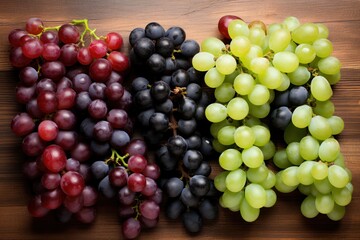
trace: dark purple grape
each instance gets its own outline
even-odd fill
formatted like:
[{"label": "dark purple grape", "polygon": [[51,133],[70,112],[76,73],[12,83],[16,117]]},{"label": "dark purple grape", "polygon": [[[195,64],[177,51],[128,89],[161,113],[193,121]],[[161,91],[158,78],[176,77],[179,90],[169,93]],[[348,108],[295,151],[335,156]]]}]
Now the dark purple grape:
[{"label": "dark purple grape", "polygon": [[93,100],[96,99],[104,99],[105,97],[105,92],[107,88],[105,84],[103,83],[94,82],[89,86],[88,93],[89,91],[89,95]]},{"label": "dark purple grape", "polygon": [[39,80],[36,86],[36,93],[38,94],[43,91],[51,91],[55,92],[57,91],[57,87],[54,81],[49,78],[41,78],[43,79]]},{"label": "dark purple grape", "polygon": [[65,68],[64,63],[59,61],[52,61],[48,62],[45,62],[41,67],[41,72],[43,77],[52,79],[53,81],[57,81],[61,79],[65,74],[66,69]]},{"label": "dark purple grape", "polygon": [[70,151],[71,150],[75,147],[78,142],[78,136],[77,132],[73,131],[59,131],[55,140],[55,144],[59,145],[61,147],[66,151]]},{"label": "dark purple grape", "polygon": [[64,110],[66,109],[62,110],[58,110],[55,114],[54,113],[53,120],[61,130],[70,130],[74,129],[76,122],[76,117],[74,113],[68,110]]},{"label": "dark purple grape", "polygon": [[98,58],[100,59],[95,59],[89,68],[89,74],[91,78],[92,79],[97,82],[106,82],[109,78],[111,74],[112,70],[112,68],[111,64],[108,60],[103,58]]},{"label": "dark purple grape", "polygon": [[77,56],[79,49],[79,48],[76,44],[72,43],[67,43],[69,44],[66,44],[61,47],[61,51],[59,60],[66,66],[72,66],[76,64],[77,62]]},{"label": "dark purple grape", "polygon": [[164,57],[171,57],[173,53],[174,49],[174,44],[172,40],[170,38],[166,37],[162,37],[156,41],[156,52],[160,54]]},{"label": "dark purple grape", "polygon": [[165,32],[165,36],[169,38],[173,41],[175,46],[177,46],[183,43],[186,37],[185,31],[182,28],[178,27],[175,26],[170,28]]},{"label": "dark purple grape", "polygon": [[133,49],[134,49],[135,54],[142,59],[147,59],[153,54],[155,50],[155,46],[154,42],[150,39],[145,37],[138,39],[135,44]]},{"label": "dark purple grape", "polygon": [[93,135],[95,139],[101,142],[105,142],[109,140],[110,140],[113,130],[109,122],[107,121],[98,121],[94,126],[93,131]]},{"label": "dark purple grape", "polygon": [[139,221],[134,218],[129,218],[125,220],[122,225],[122,233],[125,238],[130,239],[134,239],[139,236],[141,230],[141,226]]},{"label": "dark purple grape", "polygon": [[27,86],[31,86],[35,84],[37,82],[38,78],[38,72],[33,67],[27,66],[21,70],[19,74],[19,78],[24,85]]},{"label": "dark purple grape", "polygon": [[91,79],[90,78],[87,74],[83,73],[78,73],[73,79],[73,85],[74,90],[78,93],[84,91],[88,91],[89,87],[91,83]]},{"label": "dark purple grape", "polygon": [[103,119],[106,117],[107,113],[107,106],[106,104],[103,100],[97,99],[91,102],[88,107],[88,112],[92,118],[99,120],[99,119]]},{"label": "dark purple grape", "polygon": [[20,136],[24,136],[32,132],[35,127],[35,124],[33,120],[29,114],[25,113],[22,113],[18,114],[12,119],[11,124],[11,129],[15,135]]}]

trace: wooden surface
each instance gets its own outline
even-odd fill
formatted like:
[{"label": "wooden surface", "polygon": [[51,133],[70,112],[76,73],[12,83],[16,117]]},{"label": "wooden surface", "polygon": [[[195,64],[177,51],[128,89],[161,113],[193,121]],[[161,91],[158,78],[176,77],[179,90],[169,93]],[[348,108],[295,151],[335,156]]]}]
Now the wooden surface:
[{"label": "wooden surface", "polygon": [[[334,46],[334,53],[342,62],[342,81],[335,87],[334,100],[337,114],[344,118],[346,127],[340,138],[341,146],[348,166],[353,174],[354,193],[352,203],[348,206],[346,215],[341,222],[333,222],[322,216],[309,221],[301,216],[299,208],[301,200],[300,195],[280,196],[275,207],[263,210],[259,219],[255,223],[249,224],[244,222],[237,213],[222,210],[217,221],[207,222],[201,233],[195,239],[259,239],[263,238],[310,239],[360,239],[360,153],[359,149],[360,141],[360,6],[360,0],[345,0],[339,1],[319,0],[313,1],[297,0],[269,1],[261,0],[242,1],[238,0],[230,1],[182,0],[184,1],[124,0],[53,1],[1,0],[0,5],[0,239],[67,239],[122,239],[115,204],[102,201],[98,208],[99,214],[95,224],[88,227],[76,224],[63,226],[51,219],[33,220],[27,213],[26,204],[29,197],[21,172],[22,155],[19,150],[21,140],[10,133],[9,124],[12,117],[20,109],[14,98],[14,90],[16,79],[8,60],[9,46],[7,40],[8,33],[15,28],[23,28],[26,20],[30,17],[41,17],[47,26],[60,24],[75,19],[89,18],[91,26],[97,28],[99,34],[105,34],[109,31],[118,31],[127,39],[129,32],[136,27],[144,27],[149,21],[157,21],[167,27],[178,25],[184,28],[188,38],[200,41],[209,36],[218,36],[217,21],[222,15],[231,14],[240,16],[248,22],[259,18],[266,23],[279,22],[289,15],[297,16],[302,22],[308,21],[325,23],[330,31],[330,38]],[[156,230],[142,232],[140,239],[188,239],[192,237],[187,234],[179,221],[169,221],[162,215]]]}]

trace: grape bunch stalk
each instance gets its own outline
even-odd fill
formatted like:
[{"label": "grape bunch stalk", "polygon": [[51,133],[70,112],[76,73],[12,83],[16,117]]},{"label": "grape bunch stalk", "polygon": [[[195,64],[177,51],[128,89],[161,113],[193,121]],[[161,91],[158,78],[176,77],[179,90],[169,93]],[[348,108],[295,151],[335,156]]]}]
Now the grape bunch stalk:
[{"label": "grape bunch stalk", "polygon": [[325,214],[332,220],[339,220],[345,215],[345,206],[350,203],[353,189],[351,182],[351,172],[346,167],[336,136],[342,132],[345,124],[340,117],[334,115],[335,108],[331,100],[333,93],[332,86],[340,80],[340,61],[332,55],[333,47],[328,38],[329,31],[324,24],[305,23],[301,24],[296,17],[288,17],[281,23],[274,23],[267,26],[262,21],[253,21],[248,24],[236,16],[224,16],[218,21],[219,32],[227,39],[228,45],[216,37],[210,37],[201,42],[201,51],[193,57],[192,62],[194,68],[205,73],[204,80],[208,87],[213,88],[216,101],[206,107],[205,116],[211,123],[210,131],[214,139],[212,143],[215,150],[220,153],[218,161],[224,171],[215,177],[215,187],[223,193],[219,201],[222,206],[233,211],[239,211],[244,220],[250,222],[255,221],[259,216],[261,207],[273,207],[277,199],[276,191],[286,193],[298,189],[307,196],[301,206],[301,212],[305,217],[312,218],[320,213]]}]

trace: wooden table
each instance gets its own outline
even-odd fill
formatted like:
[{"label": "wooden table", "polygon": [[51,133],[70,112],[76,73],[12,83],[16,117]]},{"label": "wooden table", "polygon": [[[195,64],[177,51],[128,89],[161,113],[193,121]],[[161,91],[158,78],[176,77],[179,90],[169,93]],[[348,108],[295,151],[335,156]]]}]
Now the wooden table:
[{"label": "wooden table", "polygon": [[[166,1],[132,0],[117,1],[113,0],[64,1],[26,0],[2,0],[0,5],[0,181],[0,239],[67,239],[122,239],[118,219],[115,211],[115,204],[103,201],[98,208],[99,214],[95,224],[88,227],[80,225],[62,226],[51,219],[33,220],[27,213],[26,204],[29,196],[21,174],[22,155],[19,150],[21,140],[10,132],[9,126],[12,116],[20,110],[19,105],[15,102],[14,89],[17,79],[8,61],[9,47],[7,40],[8,33],[15,28],[23,28],[26,20],[34,16],[42,18],[46,25],[56,25],[75,19],[89,18],[91,26],[98,29],[98,33],[105,34],[110,31],[120,32],[126,40],[131,30],[136,27],[144,27],[149,21],[157,21],[167,27],[178,25],[185,29],[189,38],[201,41],[209,36],[219,36],[217,29],[217,21],[222,15],[231,14],[240,16],[248,22],[259,19],[267,23],[279,22],[289,15],[297,16],[302,22],[324,22],[330,30],[330,38],[334,46],[334,53],[342,62],[342,80],[335,88],[333,100],[336,106],[336,113],[344,119],[346,127],[340,138],[342,149],[349,167],[353,174],[354,193],[352,203],[348,206],[346,215],[341,222],[333,222],[324,217],[308,220],[301,216],[299,208],[301,202],[300,194],[280,195],[275,207],[263,210],[259,219],[255,223],[249,224],[244,222],[237,213],[221,210],[219,220],[206,223],[201,233],[195,239],[260,239],[264,238],[309,239],[360,239],[360,153],[359,149],[360,139],[360,52],[359,44],[360,38],[360,0],[331,1],[327,0],[267,1],[262,0],[242,1],[170,0]],[[157,228],[151,231],[144,231],[139,239],[188,239],[193,237],[187,234],[179,221],[170,221],[162,214]]]}]

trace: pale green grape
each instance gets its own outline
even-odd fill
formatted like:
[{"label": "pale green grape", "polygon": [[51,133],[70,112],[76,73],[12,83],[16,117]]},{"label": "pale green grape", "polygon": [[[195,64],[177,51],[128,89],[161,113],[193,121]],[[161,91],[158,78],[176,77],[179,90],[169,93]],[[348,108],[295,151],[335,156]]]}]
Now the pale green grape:
[{"label": "pale green grape", "polygon": [[250,113],[253,117],[260,118],[265,118],[270,112],[271,108],[269,103],[265,103],[261,105],[254,105],[250,103],[248,103],[249,107],[249,115]]},{"label": "pale green grape", "polygon": [[286,18],[283,22],[283,24],[285,24],[288,30],[291,31],[295,29],[300,25],[300,21],[295,17],[294,16],[290,16]]},{"label": "pale green grape", "polygon": [[229,101],[228,105],[227,106],[227,113],[232,119],[237,120],[241,120],[245,118],[248,115],[249,111],[249,107],[247,103],[244,99],[240,97],[236,97]]},{"label": "pale green grape", "polygon": [[256,125],[260,125],[263,124],[259,118],[252,116],[247,116],[245,120],[244,118],[243,124],[245,124],[247,126],[251,127]]},{"label": "pale green grape", "polygon": [[214,150],[219,153],[221,153],[227,149],[233,147],[230,145],[231,146],[226,146],[220,143],[219,143],[218,139],[213,139],[212,141],[212,145]]},{"label": "pale green grape", "polygon": [[329,182],[328,178],[325,178],[321,180],[315,180],[314,178],[314,186],[319,193],[322,194],[330,194],[333,188],[330,182]]},{"label": "pale green grape", "polygon": [[273,158],[273,161],[276,166],[282,169],[284,169],[289,167],[293,164],[288,160],[286,151],[285,149],[281,149],[276,152]]},{"label": "pale green grape", "polygon": [[318,141],[313,137],[309,135],[302,138],[299,144],[299,149],[301,157],[306,160],[314,160],[318,158],[319,154],[319,147],[320,145]]},{"label": "pale green grape", "polygon": [[310,124],[312,117],[313,112],[311,107],[308,105],[303,105],[296,107],[297,108],[293,111],[292,118],[292,122],[296,128],[304,128],[308,126]]},{"label": "pale green grape", "polygon": [[318,26],[313,23],[304,23],[293,30],[291,34],[293,41],[299,44],[304,43],[311,43],[315,41],[318,38],[319,34]]},{"label": "pale green grape", "polygon": [[205,110],[205,115],[208,121],[215,123],[220,122],[226,119],[227,115],[227,108],[223,105],[219,103],[212,103],[208,105]]},{"label": "pale green grape", "polygon": [[281,175],[281,179],[284,184],[291,187],[298,186],[300,182],[297,176],[298,175],[298,171],[299,167],[297,166],[292,166],[283,170]]},{"label": "pale green grape", "polygon": [[220,196],[219,200],[219,204],[222,208],[226,208],[226,207],[223,202],[222,196]]},{"label": "pale green grape", "polygon": [[265,181],[268,176],[268,173],[269,171],[265,164],[262,164],[260,167],[256,168],[249,168],[246,173],[247,174],[247,178],[250,182],[254,183],[258,183],[261,184],[261,182]]},{"label": "pale green grape", "polygon": [[241,169],[237,169],[232,171],[227,175],[227,176],[225,181],[227,189],[232,192],[239,192],[244,188],[246,181],[246,172]]},{"label": "pale green grape", "polygon": [[220,86],[224,81],[225,79],[225,75],[221,74],[214,66],[213,68],[209,69],[205,75],[204,77],[204,81],[207,86],[211,88],[215,88]]},{"label": "pale green grape", "polygon": [[341,71],[337,72],[339,73],[333,74],[327,74],[320,72],[319,73],[319,74],[327,79],[330,84],[330,85],[334,85],[338,83],[341,79]]},{"label": "pale green grape", "polygon": [[297,46],[297,44],[292,41],[291,41],[287,47],[282,51],[286,51],[290,52],[295,53],[295,50]]},{"label": "pale green grape", "polygon": [[346,167],[345,164],[345,160],[343,155],[340,151],[340,153],[333,163],[338,166],[345,168]]},{"label": "pale green grape", "polygon": [[346,186],[347,189],[352,193],[353,193],[353,186],[351,182],[349,182]]},{"label": "pale green grape", "polygon": [[298,58],[299,62],[302,64],[306,64],[311,62],[315,59],[316,55],[316,52],[313,46],[309,44],[301,44],[296,47],[295,53]]},{"label": "pale green grape", "polygon": [[332,195],[336,204],[341,206],[345,206],[349,204],[351,202],[352,198],[352,192],[346,187],[342,188],[334,188],[332,191]]},{"label": "pale green grape", "polygon": [[239,127],[235,130],[234,137],[235,143],[238,147],[246,149],[246,148],[250,148],[255,142],[255,135],[253,131],[250,127],[244,125]]},{"label": "pale green grape", "polygon": [[255,145],[259,147],[266,145],[270,140],[270,133],[269,129],[264,126],[258,125],[251,127],[251,128],[254,134],[255,138],[254,146]]},{"label": "pale green grape", "polygon": [[278,52],[274,55],[273,62],[274,67],[281,71],[281,72],[288,73],[295,71],[298,68],[299,64],[299,60],[296,54],[292,53],[293,52],[281,51],[283,52]]},{"label": "pale green grape", "polygon": [[329,32],[328,28],[326,27],[327,26],[321,23],[316,23],[317,28],[318,26],[318,31],[319,33],[318,38],[328,38]]},{"label": "pale green grape", "polygon": [[192,64],[195,69],[199,71],[207,71],[214,67],[215,65],[215,58],[213,54],[206,52],[200,52],[196,54],[195,54],[192,60]]},{"label": "pale green grape", "polygon": [[268,141],[265,145],[260,147],[261,150],[264,156],[264,160],[268,160],[272,158],[275,154],[276,150],[276,146],[275,145],[272,141]]},{"label": "pale green grape", "polygon": [[240,213],[243,219],[247,222],[253,222],[258,218],[260,213],[260,209],[258,208],[252,208],[246,200],[247,199],[243,199],[240,204]]},{"label": "pale green grape", "polygon": [[332,134],[335,135],[339,134],[343,131],[344,127],[344,122],[342,118],[338,116],[332,116],[327,119],[330,126],[332,130]]},{"label": "pale green grape", "polygon": [[300,165],[304,160],[301,155],[300,152],[300,143],[298,142],[291,142],[286,148],[287,159],[294,165]]},{"label": "pale green grape", "polygon": [[297,176],[299,183],[305,185],[309,185],[313,183],[314,181],[314,179],[311,174],[311,171],[313,167],[316,162],[312,161],[305,161],[298,167]]},{"label": "pale green grape", "polygon": [[231,145],[235,143],[234,141],[234,137],[235,129],[237,129],[233,126],[226,126],[222,128],[218,131],[218,135],[217,138],[220,144],[221,143],[223,145]]},{"label": "pale green grape", "polygon": [[238,169],[241,166],[242,162],[241,154],[238,150],[234,149],[228,149],[221,153],[221,154],[219,157],[219,165],[225,170],[231,171],[234,170]]},{"label": "pale green grape", "polygon": [[233,84],[226,82],[225,82],[215,89],[214,94],[215,97],[218,102],[222,103],[226,103],[232,99],[235,95],[235,91],[233,88]]},{"label": "pale green grape", "polygon": [[235,79],[240,73],[239,69],[236,69],[235,71],[230,74],[226,75],[224,81],[224,82],[233,84]]},{"label": "pale green grape", "polygon": [[292,122],[290,122],[290,123],[285,129],[284,135],[284,139],[287,144],[289,144],[293,142],[300,142],[300,140],[308,134],[308,132],[306,128],[298,128],[294,126]]},{"label": "pale green grape", "polygon": [[316,40],[313,44],[313,46],[315,50],[317,56],[323,58],[325,58],[331,55],[333,51],[333,47],[332,42],[325,38],[323,38]]},{"label": "pale green grape", "polygon": [[324,194],[319,194],[315,199],[315,206],[318,211],[323,214],[327,214],[331,212],[333,209],[335,204],[332,195],[328,194],[322,195]]},{"label": "pale green grape", "polygon": [[259,183],[261,185],[265,188],[263,189],[270,189],[274,187],[276,182],[276,175],[270,170],[269,169],[268,174],[266,178],[263,182]]},{"label": "pale green grape", "polygon": [[234,212],[239,212],[240,208],[240,204],[239,205],[235,205],[234,207],[227,208],[231,211]]},{"label": "pale green grape", "polygon": [[230,49],[232,54],[237,57],[244,56],[248,53],[251,47],[251,43],[248,37],[244,36],[238,36],[234,38],[233,38],[231,42],[230,43]]},{"label": "pale green grape", "polygon": [[329,162],[333,162],[337,157],[340,153],[340,145],[336,139],[332,138],[328,138],[321,143],[319,149],[319,157],[322,161]]},{"label": "pale green grape", "polygon": [[301,206],[301,212],[304,217],[308,218],[312,218],[316,217],[319,213],[315,205],[315,197],[310,195],[309,195],[302,201]]},{"label": "pale green grape", "polygon": [[291,40],[291,35],[288,29],[281,28],[269,33],[270,36],[269,41],[269,48],[275,52],[279,52],[285,50],[289,44]]},{"label": "pale green grape", "polygon": [[280,171],[276,174],[276,179],[275,188],[280,192],[285,193],[289,193],[293,191],[297,188],[297,185],[293,186],[289,186],[285,184],[282,180],[282,174],[284,170]]},{"label": "pale green grape", "polygon": [[236,92],[241,95],[246,95],[250,93],[253,89],[255,85],[255,81],[253,77],[249,74],[245,73],[241,73],[234,79],[234,83],[233,86]]},{"label": "pale green grape", "polygon": [[319,140],[324,140],[328,138],[332,135],[331,127],[326,118],[325,118],[321,116],[314,116],[312,119],[308,128],[311,135],[314,137]]},{"label": "pale green grape", "polygon": [[254,208],[261,208],[265,206],[266,202],[266,192],[264,188],[260,185],[255,183],[251,183],[245,187],[245,198],[249,205]]},{"label": "pale green grape", "polygon": [[201,42],[201,51],[210,53],[214,56],[217,57],[223,54],[223,50],[226,48],[224,42],[219,39],[214,37],[210,37],[208,38],[207,38]]},{"label": "pale green grape", "polygon": [[283,73],[282,72],[283,80],[281,84],[278,88],[275,89],[278,91],[284,91],[288,89],[290,85],[290,79],[287,74]]},{"label": "pale green grape", "polygon": [[224,171],[220,173],[215,176],[214,181],[214,185],[215,187],[218,191],[222,192],[226,191],[226,178],[229,173],[229,171]]},{"label": "pale green grape", "polygon": [[263,53],[262,48],[257,45],[252,45],[249,51],[246,55],[242,56],[240,56],[240,59],[243,63],[246,68],[250,69],[251,61],[256,58],[264,56],[263,55]]},{"label": "pale green grape", "polygon": [[270,51],[269,44],[269,35],[266,35],[264,39],[263,43],[261,47],[263,52],[266,53]]},{"label": "pale green grape", "polygon": [[235,37],[242,36],[249,36],[249,30],[248,26],[244,21],[237,19],[235,19],[230,22],[228,26],[228,31],[229,35],[233,40]]},{"label": "pale green grape", "polygon": [[350,181],[350,177],[348,173],[343,167],[336,165],[331,165],[328,170],[328,179],[331,185],[337,188],[342,188],[346,186]]},{"label": "pale green grape", "polygon": [[265,33],[263,29],[259,27],[251,27],[249,31],[249,38],[252,43],[257,45],[262,46],[263,43],[265,38]]},{"label": "pale green grape", "polygon": [[270,208],[268,207],[273,207],[275,204],[277,200],[277,196],[274,190],[270,189],[265,190],[266,192],[266,202],[264,206],[265,207]]},{"label": "pale green grape", "polygon": [[277,23],[273,23],[268,25],[268,29],[267,30],[269,36],[271,34],[278,30],[283,28],[283,24]]},{"label": "pale green grape", "polygon": [[210,131],[211,135],[215,138],[217,138],[218,132],[221,128],[229,125],[233,126],[237,126],[236,127],[240,124],[239,123],[238,121],[229,121],[229,119],[224,119],[226,120],[220,121],[222,122],[212,123],[210,127]]},{"label": "pale green grape", "polygon": [[[310,184],[311,189],[311,193],[310,194],[315,197],[320,194],[321,194],[317,189],[315,185],[316,184],[312,184],[311,186]],[[328,193],[330,193],[329,191]],[[315,180],[314,181],[315,183]]]},{"label": "pale green grape", "polygon": [[296,70],[292,72],[287,74],[289,78],[291,83],[295,85],[299,86],[303,85],[307,83],[311,76],[311,74],[307,68],[303,66],[299,66]]},{"label": "pale green grape", "polygon": [[336,204],[335,203],[333,210],[329,213],[327,214],[328,218],[334,221],[338,221],[342,219],[344,217],[346,210],[344,206],[340,206]]},{"label": "pale green grape", "polygon": [[317,163],[316,161],[313,167],[312,166],[311,173],[312,177],[316,180],[320,180],[325,179],[328,175],[328,167],[326,163],[319,161]]},{"label": "pale green grape", "polygon": [[313,187],[313,185],[307,185],[299,184],[298,187],[299,192],[303,194],[304,195],[310,195],[311,193],[311,191]]},{"label": "pale green grape", "polygon": [[330,100],[322,101],[317,101],[315,102],[315,106],[313,107],[313,111],[316,115],[320,115],[326,118],[330,118],[334,113],[335,111],[335,107],[332,101],[329,99]]},{"label": "pale green grape", "polygon": [[283,77],[282,74],[277,68],[270,66],[261,74],[259,76],[259,82],[263,84],[265,86],[270,89],[275,89],[281,86],[283,81]]},{"label": "pale green grape", "polygon": [[221,197],[223,206],[227,208],[233,208],[236,206],[240,206],[241,201],[244,199],[244,191],[234,192],[232,192],[227,189],[227,191],[226,189]]},{"label": "pale green grape", "polygon": [[252,146],[252,147],[243,150],[242,155],[243,163],[247,166],[251,168],[256,168],[261,166],[261,165],[264,161],[264,157],[261,150],[256,146]]},{"label": "pale green grape", "polygon": [[216,68],[221,74],[226,75],[230,74],[236,70],[237,65],[236,61],[234,57],[228,54],[223,54],[218,57],[216,61]]},{"label": "pale green grape", "polygon": [[253,59],[252,58],[250,65],[250,70],[257,74],[261,74],[265,72],[270,65],[269,60],[267,58],[263,57],[257,57]]},{"label": "pale green grape", "polygon": [[318,65],[320,71],[326,74],[332,75],[333,74],[338,74],[336,73],[340,72],[341,64],[338,58],[337,58],[333,56],[330,56],[319,60]]},{"label": "pale green grape", "polygon": [[265,86],[260,84],[256,84],[251,92],[248,94],[248,98],[251,103],[255,105],[262,105],[266,103],[270,98],[270,93],[269,89]]}]

